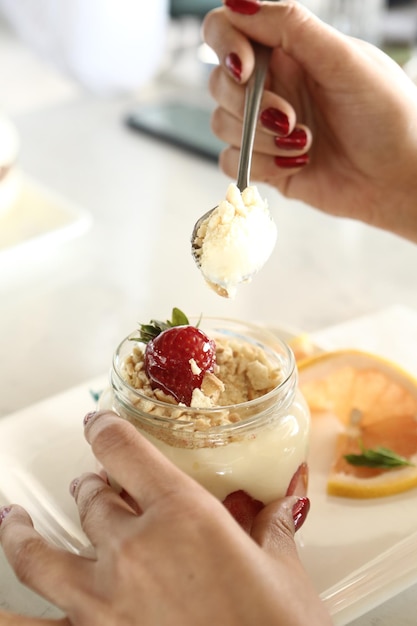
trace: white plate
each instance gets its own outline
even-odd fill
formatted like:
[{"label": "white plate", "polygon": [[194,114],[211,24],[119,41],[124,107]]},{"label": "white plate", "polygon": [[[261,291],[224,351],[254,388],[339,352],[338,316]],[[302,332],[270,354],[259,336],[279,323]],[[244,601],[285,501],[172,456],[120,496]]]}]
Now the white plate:
[{"label": "white plate", "polygon": [[[331,458],[331,445],[326,445],[326,438],[331,437],[331,432],[314,429],[310,461],[310,495],[312,506],[308,521],[298,535],[299,551],[305,565],[337,625],[345,624],[386,600],[417,581],[417,521],[416,490],[401,495],[370,501],[355,501],[329,497],[325,493],[326,474]],[[77,552],[89,545],[80,527],[74,502],[68,491],[70,480],[84,471],[94,469],[95,464],[82,432],[82,416],[95,406],[91,392],[100,391],[107,383],[106,375],[0,420],[0,503],[18,502],[28,509],[40,531],[53,542]],[[417,314],[399,308],[368,319],[354,321],[340,327],[340,333],[334,328],[316,335],[325,346],[343,347],[343,334],[349,338],[349,346],[364,348],[363,341],[373,341],[373,351],[378,352],[376,338],[378,323],[382,332],[380,345],[386,350],[386,332],[397,333],[397,345],[402,343],[402,334],[406,332],[409,339],[417,330]],[[22,594],[13,596],[20,587],[10,578],[8,585],[0,581],[0,607],[8,597],[8,606],[15,610],[21,608]],[[27,606],[32,614],[52,615],[53,611],[29,598]],[[416,344],[403,341],[411,351]]]},{"label": "white plate", "polygon": [[43,250],[84,233],[91,224],[91,217],[89,213],[32,179],[25,174],[21,173],[22,181],[22,189],[13,207],[0,216],[0,261],[6,260],[10,263],[10,257],[33,253],[34,248]]},{"label": "white plate", "polygon": [[[335,430],[320,421],[321,428],[313,428],[310,461],[311,480],[309,490],[312,506],[308,521],[302,530],[300,555],[337,625],[346,624],[417,582],[417,489],[398,495],[364,502],[326,496],[325,490],[327,471],[331,462],[331,439]],[[392,360],[410,372],[417,380],[417,361],[415,353],[417,342],[417,312],[401,306],[397,306],[325,329],[312,335],[313,341],[323,349],[355,348],[371,352]]]}]

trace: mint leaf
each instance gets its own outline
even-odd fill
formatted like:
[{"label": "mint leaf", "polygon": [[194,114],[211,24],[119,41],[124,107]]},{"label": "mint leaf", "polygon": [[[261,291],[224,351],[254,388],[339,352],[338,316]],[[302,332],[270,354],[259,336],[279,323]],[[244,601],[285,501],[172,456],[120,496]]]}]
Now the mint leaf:
[{"label": "mint leaf", "polygon": [[411,462],[406,458],[385,447],[381,446],[366,449],[360,441],[360,445],[362,452],[359,454],[348,454],[343,456],[349,464],[356,466],[362,466],[380,469],[391,469],[403,466],[414,466],[415,464]]}]

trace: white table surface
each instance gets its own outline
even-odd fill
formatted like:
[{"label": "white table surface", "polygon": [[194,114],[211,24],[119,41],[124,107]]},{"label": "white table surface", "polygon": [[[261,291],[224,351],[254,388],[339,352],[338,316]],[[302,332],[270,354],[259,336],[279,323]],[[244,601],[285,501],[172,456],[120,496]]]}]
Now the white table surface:
[{"label": "white table surface", "polygon": [[[169,315],[173,305],[188,312],[261,320],[278,325],[312,331],[398,304],[417,309],[417,246],[361,224],[325,216],[301,203],[287,201],[274,191],[261,185],[278,225],[279,241],[272,258],[252,284],[242,288],[233,302],[221,299],[206,287],[191,259],[189,237],[195,219],[222,198],[229,180],[212,163],[127,130],[122,120],[143,94],[102,99],[86,93],[31,56],[3,29],[0,38],[0,104],[16,122],[22,141],[20,167],[31,176],[89,212],[93,222],[88,232],[57,247],[40,248],[35,255],[18,254],[12,261],[0,258],[0,377],[2,382],[0,416],[7,415],[107,371],[115,345],[141,321]],[[354,621],[351,626],[402,626],[415,624],[416,586]],[[0,606],[41,613],[41,605],[32,595],[16,590],[14,600],[2,594],[4,576],[11,578],[5,562],[1,561]]]}]

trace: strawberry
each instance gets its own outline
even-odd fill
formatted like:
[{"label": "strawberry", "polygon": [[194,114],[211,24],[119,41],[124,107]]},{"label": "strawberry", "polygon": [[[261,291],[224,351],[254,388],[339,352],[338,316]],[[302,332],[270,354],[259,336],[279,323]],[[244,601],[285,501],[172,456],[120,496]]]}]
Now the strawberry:
[{"label": "strawberry", "polygon": [[141,325],[141,335],[140,340],[147,342],[145,353],[145,371],[151,382],[153,388],[158,388],[171,395],[179,402],[190,406],[193,390],[201,387],[204,376],[207,372],[213,372],[215,361],[215,342],[196,326],[190,325],[185,315],[177,309],[173,309],[172,321],[162,322],[152,320],[149,325]]}]

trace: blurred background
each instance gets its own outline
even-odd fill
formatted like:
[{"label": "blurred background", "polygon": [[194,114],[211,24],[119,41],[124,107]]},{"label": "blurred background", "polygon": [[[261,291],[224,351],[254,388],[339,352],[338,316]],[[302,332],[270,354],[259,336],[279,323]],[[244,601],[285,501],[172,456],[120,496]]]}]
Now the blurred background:
[{"label": "blurred background", "polygon": [[[176,64],[179,60],[202,58],[198,46],[200,42],[200,23],[206,13],[222,3],[218,0],[154,0],[143,9],[142,4],[131,0],[91,0],[87,3],[80,0],[62,0],[58,3],[52,0],[0,0],[0,16],[33,51],[90,90],[103,95],[138,89],[157,74]],[[387,50],[403,65],[413,56],[417,36],[417,10],[415,0],[306,0],[302,0],[304,4],[322,19],[348,34],[365,39]],[[189,80],[196,79],[193,73]]]},{"label": "blurred background", "polygon": [[[358,319],[365,319],[366,337],[372,340],[373,313],[408,306],[412,320],[417,310],[417,245],[361,223],[325,215],[298,201],[288,199],[264,184],[258,189],[267,200],[279,228],[278,243],[269,262],[250,285],[244,285],[234,301],[224,300],[208,289],[190,256],[190,236],[195,220],[223,197],[230,181],[216,164],[222,146],[210,132],[210,115],[213,105],[206,84],[216,58],[201,40],[201,20],[208,10],[221,4],[217,0],[0,0],[0,110],[16,127],[21,145],[12,162],[0,163],[0,194],[6,180],[4,172],[21,169],[23,184],[17,202],[0,216],[0,441],[4,434],[2,418],[79,385],[89,387],[79,407],[71,408],[71,395],[62,402],[78,427],[92,400],[90,380],[107,375],[115,347],[137,324],[156,317],[166,319],[175,305],[191,315],[213,315],[265,322],[279,331],[312,333]],[[406,0],[304,0],[312,11],[347,34],[369,40],[388,52],[416,82],[417,2]],[[4,574],[6,566],[0,553],[0,606],[47,617],[45,604]],[[415,624],[415,586],[409,595],[354,626]],[[416,336],[394,315],[392,319],[404,338],[397,345],[415,361]],[[48,445],[49,427],[38,431],[34,447]],[[51,423],[65,421],[66,412],[51,417]],[[47,465],[47,476],[58,476],[53,463]],[[0,147],[6,146],[5,133],[0,131]],[[398,340],[395,331],[386,345]]]},{"label": "blurred background", "polygon": [[[0,0],[0,108],[17,126],[21,144],[18,163],[24,173],[59,194],[57,202],[35,186],[23,204],[2,217],[0,225],[0,344],[10,348],[18,371],[17,346],[43,361],[46,343],[51,355],[60,343],[61,324],[65,324],[70,348],[61,366],[27,381],[33,401],[51,392],[51,376],[57,391],[103,371],[118,340],[138,319],[167,314],[174,305],[192,312],[269,320],[305,330],[315,329],[400,302],[417,306],[417,292],[410,287],[402,268],[415,268],[415,246],[348,220],[333,220],[262,185],[260,189],[279,221],[280,239],[274,257],[254,283],[233,302],[224,302],[207,289],[190,259],[189,238],[194,220],[222,197],[230,180],[220,172],[216,161],[223,146],[210,132],[210,116],[213,105],[206,85],[215,57],[201,41],[201,20],[208,10],[221,4],[219,0],[153,0],[147,3],[125,0]],[[411,74],[413,70],[417,27],[416,2],[403,0],[304,0],[312,11],[347,33],[369,39],[390,53]],[[27,403],[17,384],[3,398],[4,413]],[[19,311],[31,312],[30,347],[20,329]],[[67,206],[68,201],[83,209],[80,213]],[[271,294],[276,284],[286,295]],[[71,245],[61,246],[64,237],[72,238]]]}]

